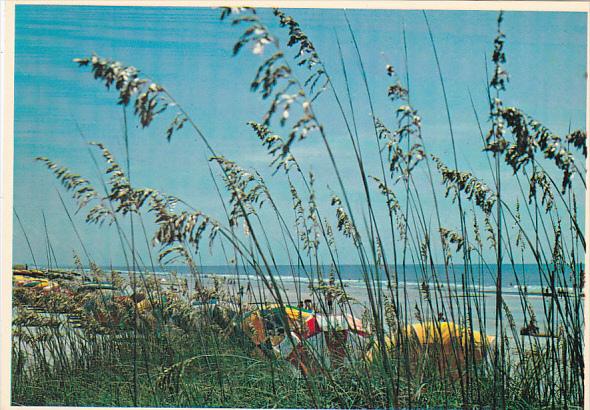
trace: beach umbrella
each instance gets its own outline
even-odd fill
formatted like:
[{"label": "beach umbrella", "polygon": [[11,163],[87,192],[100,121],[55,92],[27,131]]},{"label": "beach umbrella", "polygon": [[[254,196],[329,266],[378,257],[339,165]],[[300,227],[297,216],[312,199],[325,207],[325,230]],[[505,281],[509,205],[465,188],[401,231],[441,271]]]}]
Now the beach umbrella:
[{"label": "beach umbrella", "polygon": [[314,316],[320,329],[312,338],[306,339],[307,345],[325,365],[329,366],[335,363],[341,362],[347,357],[347,353],[356,350],[352,347],[358,348],[363,345],[362,340],[367,338],[371,334],[363,326],[360,320],[350,315],[325,315],[316,313]]},{"label": "beach umbrella", "polygon": [[308,339],[318,334],[322,331],[317,316],[310,316],[304,319],[292,320],[290,324],[300,336],[303,340]]},{"label": "beach umbrella", "polygon": [[362,336],[369,336],[370,331],[365,328],[361,320],[349,314],[345,315],[327,315],[315,314],[321,328],[325,331],[329,330],[334,331],[350,331]]},{"label": "beach umbrella", "polygon": [[[285,305],[284,310],[286,315],[291,319],[298,319],[302,318],[306,319],[313,316],[314,315],[314,311],[288,305]],[[280,307],[277,304],[276,307]]]},{"label": "beach umbrella", "polygon": [[469,329],[451,322],[424,322],[406,326],[406,335],[413,338],[421,345],[436,344],[446,348],[452,347],[452,342],[463,348],[470,348],[473,346],[480,349],[490,344],[494,341],[494,337],[490,336],[485,337],[480,331],[472,331]]},{"label": "beach umbrella", "polygon": [[[317,371],[319,362],[328,367],[334,362],[341,361],[346,357],[347,345],[351,334],[364,339],[369,333],[363,326],[360,320],[350,315],[326,315],[302,308],[291,306],[270,305],[244,314],[241,323],[242,328],[255,345],[261,347],[269,342],[277,356],[288,360],[291,364],[305,373]],[[285,334],[287,328],[283,322],[286,318],[290,335]]]},{"label": "beach umbrella", "polygon": [[[310,310],[304,309],[297,307],[286,305],[284,308],[284,312],[289,322],[289,327],[298,335],[300,339],[305,339],[313,336],[320,332],[321,328],[317,318],[317,314]],[[277,304],[276,310],[280,313],[280,308]]]},{"label": "beach umbrella", "polygon": [[[407,341],[408,351],[411,366],[415,367],[418,362],[432,353],[440,369],[451,367],[452,372],[456,377],[458,368],[463,368],[467,351],[467,357],[477,362],[481,361],[494,342],[495,338],[491,336],[485,336],[481,332],[468,329],[453,322],[439,322],[428,321],[408,325],[400,330],[401,336],[398,341],[398,334],[385,335],[385,343],[388,349],[402,346],[403,341]],[[367,359],[372,361],[379,352],[379,345],[375,345],[367,352]]]},{"label": "beach umbrella", "polygon": [[370,336],[371,331],[365,327],[361,319],[353,316],[347,313],[346,317],[348,328],[353,332],[359,335],[360,336],[366,337]]},{"label": "beach umbrella", "polygon": [[[422,346],[433,345],[438,345],[446,348],[451,346],[454,343],[464,348],[474,345],[481,348],[494,342],[494,337],[490,336],[484,336],[480,331],[472,331],[469,329],[451,322],[422,322],[408,325],[401,332],[403,339],[407,339],[411,343]],[[386,334],[385,339],[388,347],[393,347],[400,344],[397,339],[398,335],[396,334],[390,336]]]}]

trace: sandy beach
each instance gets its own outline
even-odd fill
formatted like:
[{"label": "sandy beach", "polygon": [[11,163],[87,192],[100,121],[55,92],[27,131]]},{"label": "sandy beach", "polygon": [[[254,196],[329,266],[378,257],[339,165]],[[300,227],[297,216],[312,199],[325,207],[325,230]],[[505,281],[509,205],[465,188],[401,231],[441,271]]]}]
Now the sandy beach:
[{"label": "sandy beach", "polygon": [[[380,300],[398,298],[400,308],[406,312],[404,316],[408,318],[408,322],[418,322],[418,309],[423,320],[436,317],[440,317],[450,321],[465,322],[470,304],[475,329],[484,331],[489,335],[495,335],[496,329],[496,292],[488,288],[462,290],[460,286],[447,286],[442,283],[436,291],[436,297],[431,297],[432,303],[428,304],[422,284],[410,283],[405,286],[401,283],[397,289],[390,290],[386,287],[382,287]],[[319,300],[318,294],[311,291],[309,282],[287,277],[279,276],[275,279],[282,290],[281,295],[283,303],[294,306],[309,299],[318,312],[330,312],[338,314],[353,314],[357,318],[370,313],[369,297],[366,284],[358,281],[343,283],[346,294],[351,298],[351,302],[340,305],[335,304],[331,310]],[[529,322],[532,311],[537,319],[540,334],[547,334],[547,323],[541,321],[546,317],[545,310],[550,308],[551,297],[542,295],[540,291],[531,288],[526,295],[514,288],[503,288],[503,300],[511,316],[517,332]],[[249,305],[260,305],[276,303],[273,296],[262,280],[251,275],[246,278],[235,276],[202,273],[203,285],[213,288],[216,281],[227,290],[229,294],[237,299],[241,295],[242,303]],[[570,295],[562,295],[557,299],[564,304],[568,298],[572,304],[574,298]],[[510,329],[505,307],[502,312],[505,329]],[[194,288],[194,278],[188,277],[189,286]],[[429,289],[431,295],[435,290],[431,283]],[[509,332],[508,336],[513,337]]]}]

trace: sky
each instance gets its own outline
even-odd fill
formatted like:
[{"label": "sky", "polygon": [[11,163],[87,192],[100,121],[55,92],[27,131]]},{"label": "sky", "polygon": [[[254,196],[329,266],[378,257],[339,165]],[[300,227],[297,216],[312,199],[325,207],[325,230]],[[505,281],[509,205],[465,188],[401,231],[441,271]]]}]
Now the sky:
[{"label": "sky", "polygon": [[[59,190],[73,215],[76,207],[52,175],[33,159],[43,155],[95,181],[98,176],[85,141],[102,141],[123,164],[125,159],[122,107],[116,104],[116,94],[92,78],[87,69],[79,69],[72,59],[96,54],[133,65],[160,84],[185,108],[220,153],[246,167],[256,168],[266,177],[279,205],[288,211],[291,206],[289,189],[283,176],[274,176],[267,166],[270,158],[246,123],[251,120],[260,120],[269,103],[250,91],[249,85],[263,57],[247,51],[233,58],[231,49],[244,28],[219,19],[219,10],[207,8],[50,6],[17,5],[16,10],[14,177],[14,207],[28,236],[38,263],[45,264],[48,235],[59,265],[71,265],[73,252],[81,254],[81,246],[58,197]],[[510,12],[505,14],[506,52],[510,82],[504,97],[505,104],[517,106],[562,136],[569,130],[585,127],[586,15],[582,13]],[[395,125],[395,106],[388,100],[386,91],[391,79],[385,75],[385,66],[390,63],[405,79],[402,34],[406,29],[411,98],[422,119],[426,147],[450,165],[452,157],[444,100],[424,17],[421,11],[347,10],[347,15],[358,42],[378,116]],[[428,11],[449,101],[458,154],[459,167],[491,181],[470,99],[471,95],[484,129],[489,128],[486,83],[486,69],[496,33],[496,12],[470,11]],[[136,186],[151,187],[178,196],[199,209],[221,218],[222,210],[208,171],[206,149],[185,126],[168,144],[164,135],[169,121],[159,120],[143,130],[134,117],[130,122],[129,145],[132,181]],[[360,133],[361,145],[366,158],[377,158],[369,107],[343,10],[288,9],[313,41],[338,90],[344,95],[345,86],[335,37],[341,41]],[[362,188],[354,163],[354,157],[334,100],[326,94],[317,100],[317,111],[333,148],[355,209],[362,209]],[[306,169],[314,171],[320,207],[333,221],[335,212],[329,205],[331,191],[338,191],[334,173],[317,135],[296,144],[294,151]],[[122,266],[124,258],[114,229],[84,224],[84,214],[74,214],[74,223],[94,260],[102,265]],[[19,223],[14,221],[13,263],[32,263],[32,258]],[[276,239],[275,255],[279,263],[288,263],[286,251],[278,244],[279,229],[269,222],[270,240]],[[259,10],[263,19],[285,44],[285,29],[279,28],[270,10]],[[452,201],[443,199],[444,222],[456,227],[458,221]],[[503,192],[508,199],[520,195],[508,168],[503,171],[508,181]],[[203,252],[203,264],[224,264],[221,251]],[[342,244],[342,263],[356,263],[351,246]],[[433,203],[426,197],[427,220],[433,218]],[[368,161],[369,173],[379,174],[378,162]],[[581,199],[583,190],[579,182],[573,185]],[[379,210],[378,217],[386,224],[385,210]]]}]

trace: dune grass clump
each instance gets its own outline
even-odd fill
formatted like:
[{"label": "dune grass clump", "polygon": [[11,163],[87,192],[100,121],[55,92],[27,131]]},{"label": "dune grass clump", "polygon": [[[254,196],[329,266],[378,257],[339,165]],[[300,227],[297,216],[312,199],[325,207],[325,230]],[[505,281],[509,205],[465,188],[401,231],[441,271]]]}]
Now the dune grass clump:
[{"label": "dune grass clump", "polygon": [[[583,399],[582,299],[585,239],[580,225],[574,176],[584,177],[583,160],[587,155],[585,130],[574,130],[561,137],[503,99],[508,80],[501,12],[497,21],[488,86],[488,132],[473,109],[481,138],[481,162],[489,164],[490,181],[459,169],[453,125],[436,44],[426,13],[424,17],[448,114],[450,161],[429,149],[419,109],[412,105],[406,40],[404,36],[405,79],[389,64],[383,74],[392,81],[384,92],[395,109],[392,118],[379,118],[355,33],[345,13],[354,61],[344,59],[340,39],[336,39],[345,90],[336,85],[318,50],[298,22],[281,10],[260,13],[251,8],[222,8],[221,19],[244,29],[232,50],[235,57],[249,49],[262,59],[249,88],[269,104],[267,110],[244,130],[268,152],[272,178],[285,183],[270,187],[261,174],[225,157],[165,86],[144,75],[138,68],[95,55],[73,60],[116,94],[123,109],[126,143],[129,106],[144,129],[159,120],[168,123],[165,138],[173,144],[175,133],[184,126],[194,132],[209,154],[209,169],[225,218],[214,218],[206,210],[158,190],[133,185],[128,154],[123,166],[104,143],[91,143],[93,159],[104,167],[98,185],[43,156],[37,160],[53,173],[90,224],[115,229],[126,259],[127,274],[97,267],[87,252],[88,267],[75,255],[76,276],[54,278],[55,287],[14,287],[12,402],[16,405],[275,407],[313,408],[336,407],[508,407],[513,408],[580,407]],[[337,184],[328,195],[316,188],[314,174],[302,166],[293,147],[307,139],[325,152]],[[221,249],[236,278],[220,280],[206,276],[197,261],[205,248]],[[367,302],[358,301],[347,289],[345,269],[338,256],[346,240],[360,270]],[[334,137],[347,140],[362,189],[361,201],[353,204],[350,182],[332,145]],[[533,257],[542,287],[542,316],[536,313],[520,269],[525,254]],[[349,89],[352,80],[364,85],[372,122],[369,133],[359,131],[356,114],[368,107],[357,107]],[[298,299],[289,296],[274,253],[276,245],[286,248]],[[322,104],[330,104],[345,130],[345,135],[330,136],[320,117]],[[508,305],[503,295],[507,278],[517,278],[518,307]],[[165,282],[155,272],[182,263],[190,276],[172,275]],[[304,336],[304,317],[321,322],[322,334]],[[420,288],[413,300],[408,286],[410,267],[417,268]],[[282,186],[293,203],[289,209],[280,208],[274,188]],[[508,199],[501,188],[505,183],[518,184],[521,196]],[[482,288],[482,275],[494,276],[495,290]],[[273,17],[282,31],[273,33],[265,19]],[[303,306],[302,285],[312,297],[309,308]],[[458,226],[448,226],[450,212],[457,212]],[[361,72],[358,79],[349,78],[351,64]],[[244,274],[255,275],[255,287],[245,283]],[[494,298],[492,313],[485,311],[488,296]],[[360,147],[374,143],[374,157]],[[433,220],[427,218],[427,203],[434,207]],[[150,260],[143,258],[142,243],[147,244]],[[504,169],[514,173],[507,182]]]}]

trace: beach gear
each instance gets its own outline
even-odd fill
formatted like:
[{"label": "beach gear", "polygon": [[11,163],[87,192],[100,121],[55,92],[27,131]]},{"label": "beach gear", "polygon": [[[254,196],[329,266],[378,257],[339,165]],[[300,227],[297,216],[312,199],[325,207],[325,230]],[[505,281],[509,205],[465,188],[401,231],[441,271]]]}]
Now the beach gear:
[{"label": "beach gear", "polygon": [[357,334],[361,336],[366,337],[370,335],[370,331],[365,327],[360,319],[349,314],[345,315],[334,315],[336,314],[328,315],[316,314],[316,318],[321,328],[325,330],[342,331],[349,331]]},{"label": "beach gear", "polygon": [[40,270],[36,269],[13,269],[13,275],[17,276],[40,277],[45,277],[46,273]]},{"label": "beach gear", "polygon": [[278,305],[269,305],[254,310],[243,315],[241,322],[241,328],[254,344],[263,349],[270,347],[278,357],[284,358],[304,373],[315,372],[318,368],[317,364],[321,362],[325,367],[336,361],[342,361],[346,355],[347,345],[353,336],[366,338],[370,333],[363,325],[361,320],[350,315],[324,315],[311,310],[287,305],[282,308]]},{"label": "beach gear", "polygon": [[46,291],[60,287],[59,284],[50,280],[41,278],[28,276],[18,275],[13,275],[13,287],[22,287],[27,288],[40,289]]},{"label": "beach gear", "polygon": [[[480,331],[472,331],[469,329],[458,325],[453,322],[425,322],[409,325],[406,329],[407,334],[415,337],[419,344],[424,345],[434,343],[445,345],[450,345],[453,339],[463,347],[472,342],[476,346],[482,346],[486,340]],[[491,336],[487,336],[487,342],[490,343],[495,339]]]},{"label": "beach gear", "polygon": [[79,287],[79,291],[83,291],[104,290],[116,290],[117,288],[109,282],[87,282],[83,284],[83,285]]},{"label": "beach gear", "polygon": [[[485,336],[481,332],[468,329],[453,322],[441,321],[442,322],[428,321],[407,325],[398,333],[385,336],[385,343],[388,349],[394,349],[406,344],[411,367],[415,367],[420,361],[428,357],[438,363],[438,369],[448,368],[457,376],[457,369],[462,368],[467,358],[472,361],[479,362],[490,350],[496,338],[489,336]],[[374,360],[380,353],[379,344],[375,344],[366,354],[369,361]]]},{"label": "beach gear", "polygon": [[[399,336],[400,340],[406,340],[411,344],[420,346],[435,345],[441,346],[446,349],[451,348],[453,343],[464,348],[475,346],[476,349],[481,349],[492,344],[494,340],[494,336],[484,336],[480,331],[472,331],[453,322],[430,322],[410,324],[403,328]],[[394,347],[400,345],[397,334],[385,335],[385,341],[388,348]],[[373,353],[373,349],[368,353]]]}]

